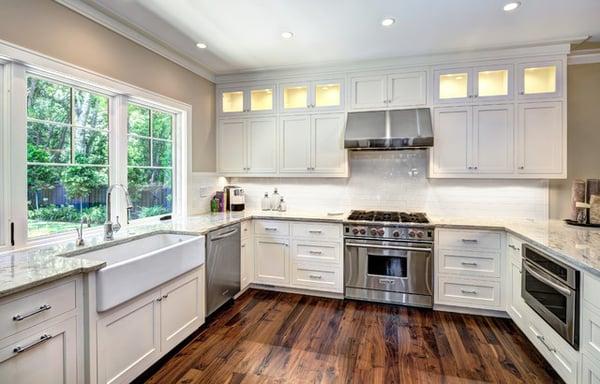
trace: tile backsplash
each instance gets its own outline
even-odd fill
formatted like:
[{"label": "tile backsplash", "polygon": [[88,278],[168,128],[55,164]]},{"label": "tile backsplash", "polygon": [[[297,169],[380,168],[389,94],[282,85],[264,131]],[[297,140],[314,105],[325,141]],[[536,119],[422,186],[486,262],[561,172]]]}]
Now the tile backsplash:
[{"label": "tile backsplash", "polygon": [[548,219],[548,180],[485,180],[463,179],[427,179],[428,151],[411,151],[361,152],[350,152],[350,178],[230,178],[229,183],[245,188],[247,208],[260,210],[260,202],[265,192],[272,193],[275,186],[287,202],[289,211],[312,211],[319,212],[348,211],[352,209],[378,209],[416,211],[423,211],[432,216],[462,217],[466,216],[495,217],[512,217],[538,219]]}]

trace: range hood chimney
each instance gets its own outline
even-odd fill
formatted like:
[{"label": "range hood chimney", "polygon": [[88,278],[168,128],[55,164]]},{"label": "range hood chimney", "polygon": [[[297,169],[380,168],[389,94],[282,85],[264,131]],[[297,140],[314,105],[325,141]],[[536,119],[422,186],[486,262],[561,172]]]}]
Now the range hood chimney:
[{"label": "range hood chimney", "polygon": [[431,117],[431,112],[429,108],[414,109],[379,111],[353,112],[348,113],[345,135],[344,145],[346,149],[355,150],[397,150],[433,147],[433,133]]}]

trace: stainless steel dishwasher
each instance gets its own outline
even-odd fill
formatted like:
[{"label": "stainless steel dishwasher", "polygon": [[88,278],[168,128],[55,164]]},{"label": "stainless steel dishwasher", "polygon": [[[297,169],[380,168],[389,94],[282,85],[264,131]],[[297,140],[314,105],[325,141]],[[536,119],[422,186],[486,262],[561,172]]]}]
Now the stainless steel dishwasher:
[{"label": "stainless steel dishwasher", "polygon": [[240,224],[235,224],[208,233],[206,245],[207,249],[206,253],[207,257],[206,303],[207,315],[211,314],[236,295],[240,290]]}]

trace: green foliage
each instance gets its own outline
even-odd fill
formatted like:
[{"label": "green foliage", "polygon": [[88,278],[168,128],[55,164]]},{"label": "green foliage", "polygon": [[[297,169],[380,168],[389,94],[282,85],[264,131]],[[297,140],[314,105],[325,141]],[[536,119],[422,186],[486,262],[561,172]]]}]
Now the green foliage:
[{"label": "green foliage", "polygon": [[81,219],[82,216],[87,217],[93,225],[94,224],[99,225],[104,223],[106,215],[106,211],[104,206],[93,207],[84,209],[81,212],[72,205],[66,206],[53,206],[43,207],[33,210],[28,210],[28,218],[31,220],[55,222],[63,222],[78,223]]},{"label": "green foliage", "polygon": [[133,104],[128,104],[128,132],[147,137],[150,136],[150,110],[146,108]]},{"label": "green foliage", "polygon": [[168,113],[157,111],[152,111],[152,137],[157,138],[172,140],[173,120],[173,116]]},{"label": "green foliage", "polygon": [[170,210],[165,208],[165,207],[158,205],[160,206],[141,207],[141,208],[139,212],[139,218],[151,217],[165,214],[170,213]]},{"label": "green foliage", "polygon": [[[60,179],[60,172],[57,167],[39,166],[32,165],[28,167],[27,179],[29,188],[36,191],[40,191],[44,189],[53,189]],[[28,152],[28,158],[32,162],[37,162],[44,163],[49,161],[49,157],[47,152],[40,149],[34,145],[28,144],[27,148]]]},{"label": "green foliage", "polygon": [[78,166],[70,166],[65,169],[62,175],[61,180],[69,198],[76,199],[80,199],[89,194],[94,190],[102,186],[107,186],[108,182],[108,178],[106,172],[94,167]]}]

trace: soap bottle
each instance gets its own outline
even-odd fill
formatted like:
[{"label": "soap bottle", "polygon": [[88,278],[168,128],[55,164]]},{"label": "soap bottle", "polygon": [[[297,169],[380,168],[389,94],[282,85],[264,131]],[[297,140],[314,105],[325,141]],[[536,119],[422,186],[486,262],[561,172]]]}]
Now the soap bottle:
[{"label": "soap bottle", "polygon": [[281,195],[279,195],[277,188],[274,188],[274,192],[271,197],[271,210],[275,211],[279,210],[279,206],[281,199]]},{"label": "soap bottle", "polygon": [[265,192],[264,196],[261,202],[261,209],[264,211],[270,210],[271,208],[271,201],[269,197],[267,192]]}]

